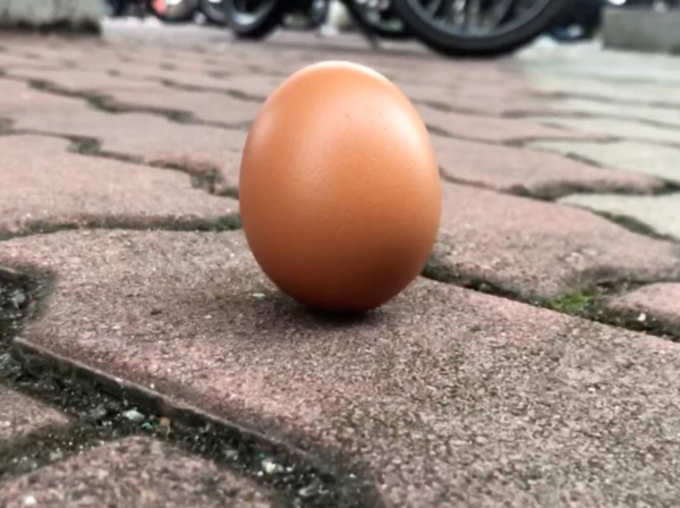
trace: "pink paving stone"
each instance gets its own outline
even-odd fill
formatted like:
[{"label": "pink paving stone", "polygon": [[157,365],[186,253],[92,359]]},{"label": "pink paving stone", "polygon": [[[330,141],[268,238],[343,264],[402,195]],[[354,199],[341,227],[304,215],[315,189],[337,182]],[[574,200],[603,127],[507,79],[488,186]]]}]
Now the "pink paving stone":
[{"label": "pink paving stone", "polygon": [[0,137],[0,235],[24,233],[36,227],[54,226],[113,225],[122,224],[151,227],[170,223],[172,227],[211,224],[234,217],[239,207],[233,199],[210,196],[201,190],[191,188],[188,175],[182,173],[67,152],[69,142],[62,139],[28,135]]},{"label": "pink paving stone", "polygon": [[644,315],[644,322],[661,325],[662,327],[680,333],[680,283],[658,283],[644,286],[636,290],[611,299],[607,306],[612,310],[636,316]]},{"label": "pink paving stone", "polygon": [[[28,80],[42,80],[55,85],[59,88],[73,93],[82,92],[93,92],[112,97],[115,105],[159,108],[163,109],[189,111],[201,119],[226,123],[241,123],[251,121],[260,105],[258,101],[240,99],[224,94],[202,91],[188,91],[161,85],[160,79],[135,79],[127,76],[112,76],[106,71],[74,69],[48,70],[16,70],[8,72],[8,76]],[[245,81],[230,85],[228,80],[223,80],[219,89],[239,91],[238,86],[243,86],[246,93],[253,93],[258,90],[249,91]],[[250,78],[254,85],[260,81],[256,78]],[[270,92],[274,87],[266,86]],[[162,76],[162,71],[157,73]]]},{"label": "pink paving stone", "polygon": [[105,93],[113,99],[115,105],[130,106],[143,108],[148,107],[189,112],[198,120],[233,125],[244,125],[254,120],[260,105],[256,102],[237,99],[221,93],[199,91],[187,91],[169,88],[160,84],[151,82],[141,90],[111,90]]},{"label": "pink paving stone", "polygon": [[12,440],[22,438],[29,434],[51,428],[65,426],[69,421],[67,417],[59,411],[38,401],[6,387],[0,384],[0,449]]},{"label": "pink paving stone", "polygon": [[0,79],[0,116],[7,115],[14,120],[14,128],[40,132],[74,136],[93,137],[101,141],[101,148],[105,151],[136,157],[149,164],[177,164],[195,173],[221,171],[225,179],[224,187],[236,187],[241,153],[247,133],[246,131],[176,123],[157,115],[128,113],[113,114],[96,110],[80,99],[63,97],[31,89],[26,84]]},{"label": "pink paving stone", "polygon": [[145,88],[148,84],[141,80],[129,79],[118,76],[113,76],[106,72],[97,70],[65,68],[44,70],[26,69],[10,69],[6,74],[11,77],[27,81],[32,80],[45,81],[71,93],[98,91],[104,92],[118,90],[137,90]]},{"label": "pink paving stone", "polygon": [[321,446],[327,458],[338,452],[350,465],[367,465],[387,506],[430,507],[469,506],[612,506],[622,503],[672,504],[680,495],[680,408],[668,402],[680,388],[680,345],[420,278],[401,295],[377,311],[352,318],[333,318],[309,312],[276,291],[255,265],[241,233],[124,232],[99,230],[61,233],[5,241],[0,252],[0,264],[31,263],[57,272],[54,290],[38,320],[29,324],[16,345],[19,349],[34,345],[160,392],[183,404],[198,407],[316,454]]},{"label": "pink paving stone", "polygon": [[558,155],[545,152],[456,140],[435,135],[431,137],[443,176],[451,178],[462,183],[474,184],[500,191],[522,194],[551,199],[577,191],[606,192],[622,191],[640,193],[648,193],[663,187],[663,182],[657,179],[626,171],[598,168]]},{"label": "pink paving stone", "polygon": [[527,298],[549,299],[565,293],[590,288],[599,283],[630,280],[637,281],[680,277],[680,245],[633,233],[603,218],[584,210],[447,183],[443,187],[443,211],[440,230],[440,238],[434,254],[435,266],[447,272],[446,276],[464,282],[485,282]]},{"label": "pink paving stone", "polygon": [[167,444],[141,437],[134,437],[104,444],[0,485],[0,498],[5,508],[23,508],[29,506],[69,507],[80,508],[97,506],[120,507],[161,507],[176,508],[195,507],[266,508],[271,506],[271,495],[265,488],[225,470],[220,469],[213,463],[198,457],[191,456]]}]

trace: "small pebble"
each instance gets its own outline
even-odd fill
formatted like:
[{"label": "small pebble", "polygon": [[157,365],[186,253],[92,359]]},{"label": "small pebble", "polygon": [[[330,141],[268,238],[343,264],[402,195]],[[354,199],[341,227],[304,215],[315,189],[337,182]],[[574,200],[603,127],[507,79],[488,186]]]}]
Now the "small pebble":
[{"label": "small pebble", "polygon": [[125,418],[134,422],[139,422],[143,420],[144,420],[144,415],[136,410],[135,409],[131,409],[122,413]]}]

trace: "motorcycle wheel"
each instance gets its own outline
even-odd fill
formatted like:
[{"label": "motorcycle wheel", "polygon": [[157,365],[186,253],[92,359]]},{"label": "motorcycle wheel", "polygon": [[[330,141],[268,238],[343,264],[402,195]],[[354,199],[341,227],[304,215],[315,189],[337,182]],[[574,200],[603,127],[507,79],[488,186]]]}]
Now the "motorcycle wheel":
[{"label": "motorcycle wheel", "polygon": [[406,39],[411,36],[404,23],[393,11],[389,5],[385,9],[378,5],[374,6],[369,2],[365,0],[348,0],[345,4],[353,18],[363,28],[383,38],[392,39]]},{"label": "motorcycle wheel", "polygon": [[147,0],[147,9],[156,17],[162,21],[169,23],[179,23],[191,21],[199,6],[197,0]]},{"label": "motorcycle wheel", "polygon": [[211,23],[223,26],[227,24],[227,20],[225,12],[224,1],[222,0],[200,0],[199,9]]},{"label": "motorcycle wheel", "polygon": [[510,52],[529,42],[546,29],[561,12],[568,0],[392,0],[393,8],[411,32],[432,49],[448,56],[493,56]]},{"label": "motorcycle wheel", "polygon": [[285,2],[282,0],[223,0],[227,25],[231,28],[236,36],[242,38],[256,39],[261,38],[267,35],[281,24],[283,18]]}]

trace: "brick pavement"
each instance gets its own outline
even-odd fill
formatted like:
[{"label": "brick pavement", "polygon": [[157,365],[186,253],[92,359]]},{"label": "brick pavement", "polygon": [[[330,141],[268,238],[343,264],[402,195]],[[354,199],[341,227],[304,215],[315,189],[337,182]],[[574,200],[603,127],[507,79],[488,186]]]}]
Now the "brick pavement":
[{"label": "brick pavement", "polygon": [[[0,372],[0,504],[10,506],[405,506],[671,506],[679,498],[680,411],[673,399],[678,393],[680,248],[676,235],[678,139],[672,90],[659,105],[659,92],[673,87],[660,78],[680,66],[676,59],[655,59],[659,73],[642,57],[594,52],[577,63],[562,54],[530,50],[513,59],[491,62],[447,62],[418,50],[370,53],[349,37],[313,48],[310,36],[284,37],[260,44],[157,45],[152,42],[6,38],[0,52]],[[289,71],[322,58],[350,59],[376,67],[404,87],[431,128],[442,171],[444,203],[440,237],[424,274],[392,302],[364,316],[342,317],[309,312],[278,292],[256,267],[237,224],[238,157],[258,101]],[[630,80],[635,58],[648,76]],[[625,119],[613,119],[615,105]]]}]

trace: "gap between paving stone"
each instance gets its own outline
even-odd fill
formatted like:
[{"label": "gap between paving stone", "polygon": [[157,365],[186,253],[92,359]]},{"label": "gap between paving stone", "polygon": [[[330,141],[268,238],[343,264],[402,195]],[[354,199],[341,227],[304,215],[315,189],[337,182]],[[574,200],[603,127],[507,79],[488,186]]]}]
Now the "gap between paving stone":
[{"label": "gap between paving stone", "polygon": [[119,102],[114,98],[106,94],[84,90],[74,91],[63,88],[47,80],[27,79],[11,76],[4,76],[4,79],[10,79],[28,84],[31,88],[56,95],[84,100],[93,108],[110,114],[123,113],[143,113],[161,116],[170,121],[190,125],[202,125],[233,130],[248,130],[251,122],[243,122],[231,123],[202,120],[198,118],[190,111],[132,105]]},{"label": "gap between paving stone", "polygon": [[[77,423],[62,429],[49,428],[40,433],[34,433],[0,448],[0,481],[20,475],[110,441],[133,435],[145,434],[211,460],[273,489],[282,496],[279,506],[360,508],[384,506],[371,482],[364,479],[361,471],[349,472],[338,464],[291,447],[186,405],[177,405],[167,398],[146,388],[117,379],[113,380],[97,371],[16,340],[11,352],[15,359],[9,357],[7,353],[10,342],[20,330],[24,322],[38,317],[54,283],[54,274],[27,266],[20,266],[21,271],[0,267],[0,295],[19,292],[27,296],[18,312],[7,313],[0,297],[0,376],[12,389],[60,408]],[[127,410],[136,407],[142,411],[143,422],[132,422],[124,414]]]},{"label": "gap between paving stone", "polygon": [[549,109],[547,110],[510,110],[506,111],[501,114],[501,118],[518,119],[540,117],[573,118],[578,119],[596,119],[601,118],[615,120],[619,120],[662,128],[668,130],[680,130],[680,124],[632,116],[601,113],[591,113],[580,111],[567,111],[561,110]]},{"label": "gap between paving stone", "polygon": [[[49,217],[42,208],[33,209],[35,199],[24,204],[24,201],[10,198],[5,208],[9,215],[3,218],[3,229],[0,233],[0,241],[9,238],[70,229],[85,228],[164,229],[182,231],[202,230],[207,231],[231,230],[240,228],[240,218],[236,209],[239,203],[230,200],[223,209],[218,198],[210,198],[210,202],[201,207],[194,206],[192,202],[177,202],[168,209],[169,203],[160,199],[150,215],[140,212],[137,198],[153,196],[158,200],[158,191],[179,192],[178,198],[185,193],[183,177],[178,174],[166,176],[157,169],[136,168],[127,162],[123,164],[101,163],[84,164],[89,159],[83,154],[67,156],[66,143],[58,140],[63,138],[20,135],[13,137],[0,137],[6,150],[21,152],[23,144],[39,143],[39,160],[33,161],[30,172],[25,177],[19,176],[15,183],[21,189],[31,185],[31,179],[52,171],[48,165],[47,157],[61,168],[77,163],[84,163],[81,179],[74,180],[72,188],[66,185],[56,197],[53,190],[46,187],[40,189],[46,196],[64,199],[53,203],[63,217],[59,218]],[[142,190],[138,196],[136,187],[124,184],[102,189],[95,187],[93,192],[85,196],[78,195],[78,189],[92,180],[97,174],[115,177],[122,175],[137,179],[137,184]],[[97,148],[97,140],[82,138],[74,140],[87,152]],[[115,189],[125,198],[123,202],[111,201],[111,189]],[[194,194],[198,192],[187,185],[186,190]],[[12,155],[7,151],[5,158]],[[12,183],[11,173],[8,177]]]},{"label": "gap between paving stone", "polygon": [[624,106],[628,105],[658,107],[668,109],[680,109],[680,103],[660,101],[651,101],[615,98],[599,95],[583,94],[557,91],[549,92],[534,91],[530,93],[531,96],[542,99],[551,99],[556,100],[569,99],[586,100]]},{"label": "gap between paving stone", "polygon": [[[227,184],[220,168],[215,165],[205,162],[198,164],[182,163],[178,160],[167,161],[163,160],[155,160],[145,161],[142,156],[106,150],[102,150],[100,140],[96,138],[51,132],[34,129],[12,129],[13,120],[0,118],[0,136],[23,135],[34,135],[64,139],[70,142],[69,151],[83,155],[103,158],[161,169],[168,169],[183,172],[191,178],[191,186],[204,190],[213,195],[238,199],[238,187]],[[240,221],[236,220],[233,227],[236,228],[240,227]]]},{"label": "gap between paving stone", "polygon": [[[380,346],[373,340],[365,340],[367,351],[362,353],[360,361],[370,363],[375,360],[380,366],[380,372],[388,372],[389,383],[376,392],[385,393],[386,399],[372,399],[370,393],[373,388],[368,388],[368,393],[361,392],[358,396],[368,404],[386,404],[387,417],[393,416],[398,419],[378,433],[376,441],[393,435],[398,428],[421,429],[428,436],[413,437],[415,445],[420,454],[420,438],[425,445],[438,443],[438,434],[429,435],[437,429],[444,433],[442,446],[452,445],[454,450],[460,448],[461,457],[454,451],[437,452],[435,448],[422,450],[424,460],[430,475],[440,467],[452,467],[463,476],[450,475],[451,469],[445,469],[447,485],[458,485],[460,492],[450,491],[451,495],[464,495],[468,488],[459,482],[466,479],[477,485],[493,485],[493,495],[502,496],[498,489],[519,488],[513,481],[526,481],[531,478],[543,483],[547,489],[552,485],[553,473],[564,474],[566,482],[583,480],[583,469],[589,456],[600,457],[600,450],[591,450],[593,446],[603,446],[606,467],[597,469],[596,485],[604,489],[602,495],[608,493],[605,480],[613,477],[609,467],[622,457],[644,451],[649,439],[655,439],[653,434],[634,437],[626,429],[663,420],[674,427],[677,423],[677,411],[663,416],[659,413],[663,406],[663,380],[672,380],[672,369],[678,358],[671,346],[651,338],[627,333],[531,308],[454,289],[420,280],[411,291],[410,296],[420,301],[421,309],[414,311],[407,295],[402,297],[374,323],[383,337]],[[224,326],[213,321],[200,320],[200,327],[211,333],[215,331],[218,341],[212,341],[205,335],[203,344],[207,348],[201,355],[200,366],[204,360],[210,365],[216,351],[230,351],[233,346],[255,362],[263,361],[266,351],[252,351],[251,345],[260,348],[268,344],[269,353],[284,350],[289,339],[286,330],[294,332],[300,338],[290,343],[296,347],[302,347],[302,365],[309,365],[313,371],[309,380],[321,390],[326,390],[327,383],[325,366],[327,361],[332,364],[333,359],[327,359],[324,350],[309,349],[305,346],[321,347],[320,343],[310,344],[311,337],[305,331],[318,332],[315,319],[298,314],[285,318],[285,314],[293,312],[292,305],[282,304],[279,298],[275,300],[257,300],[264,326],[263,330],[253,330],[248,324],[235,322],[236,340],[220,333]],[[244,269],[228,287],[219,282],[220,287],[224,287],[229,296],[225,303],[231,301],[241,307],[235,309],[229,306],[222,311],[227,315],[215,318],[228,320],[242,311],[250,315],[246,319],[257,317],[258,312],[246,298],[259,283],[252,282],[254,265],[250,260],[247,266],[239,264],[232,265]],[[356,352],[345,348],[346,340],[354,340],[355,333],[362,339],[371,339],[374,326],[369,322],[362,326],[358,325],[346,333],[327,323],[322,329],[328,335],[323,347],[329,347],[332,354],[343,352],[340,357],[344,363],[357,361]],[[168,275],[183,273],[192,284],[188,287],[178,291],[166,285],[170,301],[185,308],[184,298],[190,295],[195,309],[204,309],[203,303],[214,300],[213,289],[207,287],[199,302],[195,301],[195,284],[201,284],[201,278],[186,273],[186,268],[166,267],[170,270]],[[188,248],[187,256],[191,259],[190,265],[196,262],[195,253],[204,252],[210,261],[218,264],[205,266],[205,274],[219,272],[222,281],[228,280],[222,268],[224,261],[213,256],[214,247],[204,244],[190,241],[186,243],[177,236],[172,236]],[[438,385],[438,379],[445,377],[457,387],[453,392],[443,391],[444,397],[449,396],[461,406],[458,410],[448,409],[441,413],[428,403],[437,404],[437,397],[431,398],[426,389],[431,387],[426,383],[434,383],[433,389],[445,390],[446,384]],[[393,393],[389,388],[407,390],[410,396],[416,396],[417,405],[404,408],[417,410],[422,401],[425,413],[421,425],[418,414],[398,412],[398,401],[394,401],[396,406],[389,406],[390,397],[401,398],[401,391]],[[468,430],[464,423],[480,423],[477,414],[492,427],[491,434],[484,440],[466,442]],[[360,371],[353,372],[342,373],[338,382],[349,390],[347,395],[351,401],[352,387],[361,388],[371,377],[362,378]],[[379,405],[376,414],[351,413],[344,425],[357,425],[354,432],[363,432],[362,424],[376,424],[369,418],[378,417],[383,408]],[[497,464],[498,457],[492,452],[500,447],[501,452],[510,442],[533,450],[526,454],[513,445],[509,448],[519,454],[520,459],[508,457],[509,463]],[[668,487],[663,479],[663,473],[652,465],[645,471],[660,489],[664,486],[664,494],[667,498],[675,487]],[[557,456],[537,447],[537,435],[531,432],[540,432],[542,437],[550,436],[557,439],[552,450]],[[436,368],[442,358],[450,358],[452,365],[442,374],[438,369],[430,370],[426,367],[433,361]],[[652,412],[640,414],[636,409],[639,400],[653,401]],[[554,460],[566,452],[571,458],[555,470],[548,457]],[[639,387],[639,382],[654,365],[664,367],[650,373],[649,385]],[[101,286],[96,275],[91,286],[97,294],[103,289],[102,297],[109,293],[109,289]],[[528,408],[518,406],[519,402],[531,405],[537,396],[538,401],[527,420],[522,419]],[[149,262],[143,259],[137,260],[132,264],[153,263],[155,253],[143,248],[144,255],[149,257]],[[279,391],[278,374],[273,373],[269,380],[279,393],[286,394],[286,386]],[[406,337],[397,333],[400,324],[410,328],[415,335]],[[240,366],[238,353],[227,365],[237,373]],[[228,384],[219,386],[228,393],[238,392],[243,387]],[[409,378],[409,372],[418,372],[425,365],[423,380]],[[457,460],[466,455],[474,470],[460,465]],[[276,369],[276,364],[266,362],[263,364],[285,376],[287,368]],[[622,404],[610,408],[605,402],[610,395]],[[411,466],[418,467],[418,453],[412,463],[397,467],[397,472],[403,466],[407,472]],[[257,375],[246,365],[246,375],[252,382],[256,382]],[[429,307],[439,301],[443,306],[438,310],[423,312],[424,307]],[[22,340],[17,341],[18,348],[35,345],[35,341]],[[218,368],[212,372],[216,377],[225,376],[224,380],[230,379],[223,369]],[[315,392],[302,391],[293,394],[312,398],[313,403]],[[304,377],[295,380],[290,390],[299,390]],[[573,406],[581,416],[572,421],[573,413],[564,410]],[[210,241],[225,241],[230,234],[213,236]],[[394,488],[395,473],[384,470],[384,477],[390,477]],[[111,288],[116,297],[123,295],[117,289],[113,278]],[[268,330],[274,335],[264,343],[261,336]],[[309,414],[304,405],[290,411],[301,411],[306,418]],[[534,475],[534,458],[538,458],[543,469],[536,470]],[[513,499],[518,506],[527,506],[527,499],[518,499]],[[323,412],[323,420],[332,419],[335,412]],[[410,355],[409,344],[424,347],[415,349],[416,355]],[[428,326],[432,326],[432,336],[421,334]],[[141,241],[150,235],[133,234],[130,238],[134,237]],[[549,387],[543,395],[540,381],[545,381]],[[672,451],[667,451],[662,460],[669,461],[672,457]],[[305,349],[317,357],[310,359],[304,358]],[[96,353],[81,360],[96,362]],[[494,316],[500,320],[494,324],[487,321],[488,316]],[[98,350],[101,344],[98,339],[89,343]],[[479,317],[469,317],[469,309],[475,309]],[[442,504],[455,498],[439,497],[438,501]],[[53,315],[55,320],[65,317],[61,311]],[[129,347],[136,348],[135,341],[127,337]],[[512,439],[512,431],[520,434],[519,441]],[[271,315],[271,309],[281,311],[281,316]],[[405,384],[391,385],[393,377]],[[377,462],[375,467],[386,467],[388,462]],[[456,331],[456,341],[450,338],[451,329]],[[118,318],[112,317],[105,325],[116,323]],[[251,337],[254,343],[243,343],[246,337]],[[566,420],[554,421],[555,415],[559,415]],[[452,418],[453,424],[437,418]],[[388,315],[392,316],[397,322],[386,321]],[[143,292],[153,288],[154,284],[148,284]],[[52,299],[52,305],[59,305],[59,299]],[[540,414],[537,420],[533,420],[534,411]],[[426,506],[427,501],[418,500],[419,505]],[[328,401],[332,408],[339,401]],[[404,378],[393,374],[395,368]],[[69,279],[63,278],[67,288],[70,283]],[[429,303],[422,303],[424,297],[430,298]],[[517,391],[514,383],[519,383],[522,387]],[[502,369],[498,370],[495,362],[500,362]],[[508,484],[499,484],[504,478],[508,480]],[[31,258],[40,259],[38,255],[30,254]],[[438,320],[444,319],[444,323],[439,327]],[[498,418],[508,418],[507,424]],[[355,453],[365,453],[363,447]],[[429,413],[433,417],[432,422],[427,418]],[[498,476],[484,476],[495,472]],[[427,492],[427,485],[420,485],[423,489]],[[107,342],[104,332],[100,337]],[[225,404],[232,405],[231,397]],[[429,423],[441,425],[432,428]],[[664,453],[665,448],[654,452]],[[354,380],[355,375],[364,380]],[[598,438],[599,433],[603,433],[603,439]],[[584,450],[591,451],[583,457]],[[664,431],[655,426],[656,432]],[[56,333],[54,325],[48,325]],[[33,340],[39,336],[33,332]],[[390,454],[399,452],[389,449]],[[121,237],[117,234],[107,238]],[[554,372],[559,366],[559,375]],[[446,441],[447,436],[455,441]],[[39,249],[49,246],[48,242]],[[444,459],[453,461],[445,464]],[[524,396],[517,398],[517,392]],[[624,468],[630,474],[636,473]],[[194,311],[186,310],[193,316]],[[630,423],[625,417],[631,416]],[[410,392],[412,382],[414,392]],[[237,290],[241,283],[246,284]],[[588,345],[591,338],[594,344]],[[618,437],[625,441],[617,442]],[[295,328],[298,322],[301,328]],[[416,504],[416,498],[410,500]],[[231,345],[224,343],[227,339]],[[421,492],[415,491],[417,497]],[[337,409],[343,411],[344,406]],[[375,428],[369,432],[377,432]]]}]

